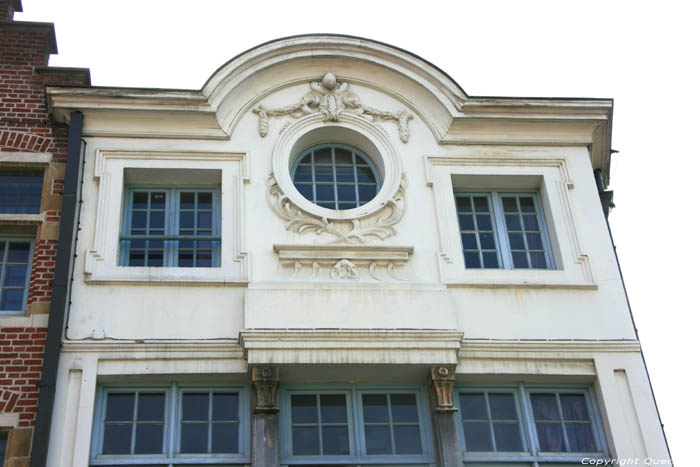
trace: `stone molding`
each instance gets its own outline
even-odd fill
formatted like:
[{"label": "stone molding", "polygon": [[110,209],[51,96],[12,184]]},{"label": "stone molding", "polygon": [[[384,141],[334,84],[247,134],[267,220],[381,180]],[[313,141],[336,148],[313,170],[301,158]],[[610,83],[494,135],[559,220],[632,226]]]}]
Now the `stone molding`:
[{"label": "stone molding", "polygon": [[252,386],[256,392],[257,398],[254,413],[259,414],[279,413],[278,395],[279,383],[279,367],[275,366],[263,366],[257,365],[251,367],[252,375],[251,374]]}]

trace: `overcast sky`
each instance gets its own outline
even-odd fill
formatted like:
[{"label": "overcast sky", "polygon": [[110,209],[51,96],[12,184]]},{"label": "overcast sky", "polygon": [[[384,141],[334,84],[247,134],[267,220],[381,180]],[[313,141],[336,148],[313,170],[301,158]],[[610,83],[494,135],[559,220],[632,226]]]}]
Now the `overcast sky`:
[{"label": "overcast sky", "polygon": [[297,34],[328,32],[362,36],[392,44],[419,55],[447,72],[469,95],[615,98],[613,147],[621,152],[612,159],[612,183],[617,207],[611,215],[611,223],[634,314],[676,467],[695,466],[699,415],[697,399],[698,382],[697,315],[698,260],[700,205],[696,199],[699,182],[698,117],[699,51],[698,15],[689,2],[533,2],[357,1],[257,1],[171,0],[23,0],[24,13],[15,15],[17,20],[55,22],[59,54],[51,57],[51,66],[90,67],[93,85],[199,89],[218,67],[242,51],[272,39]]}]

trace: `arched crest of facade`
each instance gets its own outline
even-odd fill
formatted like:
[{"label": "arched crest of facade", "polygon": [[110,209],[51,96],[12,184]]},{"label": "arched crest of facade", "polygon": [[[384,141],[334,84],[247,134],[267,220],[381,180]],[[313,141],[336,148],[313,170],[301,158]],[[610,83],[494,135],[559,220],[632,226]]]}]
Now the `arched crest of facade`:
[{"label": "arched crest of facade", "polygon": [[450,77],[430,63],[399,48],[362,38],[336,35],[304,35],[275,40],[246,51],[222,66],[209,79],[201,90],[216,113],[221,129],[230,135],[242,117],[251,111],[267,97],[286,88],[319,80],[329,71],[351,86],[371,88],[387,95],[399,102],[424,122],[438,141],[444,137],[467,98],[466,94]]}]

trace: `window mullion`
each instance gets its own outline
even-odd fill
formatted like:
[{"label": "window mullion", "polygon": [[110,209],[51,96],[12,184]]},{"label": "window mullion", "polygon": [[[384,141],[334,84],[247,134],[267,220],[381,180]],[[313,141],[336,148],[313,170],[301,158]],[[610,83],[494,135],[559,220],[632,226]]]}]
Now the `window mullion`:
[{"label": "window mullion", "polygon": [[135,448],[137,425],[137,420],[138,408],[140,396],[140,392],[138,390],[135,394],[134,408],[132,414],[132,428],[131,439],[130,454],[133,455],[135,454]]},{"label": "window mullion", "polygon": [[210,391],[209,394],[208,421],[208,436],[207,449],[207,453],[212,453],[212,444],[213,422],[213,391]]},{"label": "window mullion", "polygon": [[316,403],[317,414],[318,426],[317,424],[318,429],[319,441],[319,451],[320,455],[324,455],[323,442],[322,428],[321,409],[321,394],[317,394],[316,397],[317,405]]},{"label": "window mullion", "polygon": [[168,458],[172,458],[179,449],[179,443],[180,423],[177,415],[181,413],[180,406],[180,399],[177,386],[173,383],[166,394],[166,404],[166,424],[165,429],[167,433],[166,440],[167,445],[165,451]]},{"label": "window mullion", "polygon": [[331,167],[333,180],[333,184],[335,208],[337,211],[339,208],[339,203],[338,186],[336,174],[336,160],[335,155],[336,147],[331,145]]},{"label": "window mullion", "polygon": [[[166,221],[165,225],[166,231],[166,235],[179,235],[179,196],[180,190],[176,189],[166,190]],[[177,266],[177,258],[179,242],[175,240],[165,241],[167,263],[164,265],[171,267]]]},{"label": "window mullion", "polygon": [[538,445],[536,427],[533,413],[531,409],[531,403],[528,391],[525,388],[523,384],[519,384],[518,389],[521,401],[520,406],[523,412],[524,420],[523,426],[525,430],[526,439],[526,443],[528,443],[529,449],[533,456],[537,455],[538,451]]},{"label": "window mullion", "polygon": [[562,431],[562,435],[564,440],[566,452],[571,452],[563,416],[563,411],[561,407],[560,397],[558,392],[555,393],[555,398],[560,418],[560,427]]},{"label": "window mullion", "polygon": [[489,393],[484,391],[485,403],[486,407],[489,426],[489,431],[492,443],[492,449],[494,453],[498,451],[496,443],[495,435],[492,416],[491,417],[491,412],[489,400]]},{"label": "window mullion", "polygon": [[500,194],[496,192],[491,192],[489,193],[493,210],[494,226],[496,239],[499,249],[501,265],[504,269],[513,269],[512,254],[510,250],[510,245],[508,239],[508,233],[505,221],[505,217],[502,206]]}]

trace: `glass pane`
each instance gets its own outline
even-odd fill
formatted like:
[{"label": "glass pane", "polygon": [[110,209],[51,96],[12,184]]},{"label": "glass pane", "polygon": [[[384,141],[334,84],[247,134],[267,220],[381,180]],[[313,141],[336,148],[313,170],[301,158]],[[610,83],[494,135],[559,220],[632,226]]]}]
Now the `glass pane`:
[{"label": "glass pane", "polygon": [[194,212],[180,212],[180,234],[182,235],[184,234],[183,229],[194,229]]},{"label": "glass pane", "polygon": [[468,213],[472,212],[471,203],[471,197],[457,197],[456,200],[456,204],[458,212],[463,213],[461,212]]},{"label": "glass pane", "polygon": [[596,450],[591,424],[587,423],[568,424],[568,423],[565,425],[569,444],[569,450],[572,452],[595,452]]},{"label": "glass pane", "polygon": [[237,423],[214,423],[212,426],[212,453],[238,453],[238,441],[239,437],[238,432],[239,427]]},{"label": "glass pane", "polygon": [[136,424],[135,454],[155,454],[163,452],[163,424]]},{"label": "glass pane", "polygon": [[482,250],[494,250],[495,246],[494,235],[491,233],[480,233],[479,238]]},{"label": "glass pane", "polygon": [[484,395],[480,393],[460,393],[460,406],[463,420],[488,420],[488,415],[486,407],[486,403]]},{"label": "glass pane", "polygon": [[394,435],[396,454],[422,454],[422,446],[419,428],[418,426],[394,426]]},{"label": "glass pane", "polygon": [[535,212],[535,209],[534,198],[530,197],[520,197],[520,205],[522,213]]},{"label": "glass pane", "polygon": [[292,447],[293,455],[319,455],[320,453],[319,438],[318,429],[315,427],[293,427],[292,432]]},{"label": "glass pane", "polygon": [[484,268],[499,268],[498,257],[496,252],[484,252],[486,253],[482,253],[484,265]]},{"label": "glass pane", "polygon": [[9,250],[7,256],[7,263],[29,263],[30,242],[10,242],[9,246]]},{"label": "glass pane", "polygon": [[211,251],[199,251],[197,254],[197,267],[213,267],[213,260]]},{"label": "glass pane", "polygon": [[294,176],[294,182],[312,182],[312,166],[305,166],[299,165],[296,169]]},{"label": "glass pane", "polygon": [[520,216],[516,215],[505,215],[506,223],[507,227],[509,231],[517,231],[522,230],[521,227],[520,220]]},{"label": "glass pane", "polygon": [[563,414],[563,419],[569,421],[586,421],[590,420],[587,409],[585,398],[585,396],[581,394],[560,394],[560,402]]},{"label": "glass pane", "polygon": [[166,194],[163,192],[153,192],[150,197],[151,203],[150,209],[158,209],[160,210],[165,209],[165,204]]},{"label": "glass pane", "polygon": [[150,229],[164,229],[165,221],[165,213],[156,211],[157,212],[151,212],[150,217]]},{"label": "glass pane", "polygon": [[195,203],[195,194],[192,192],[182,192],[180,195],[180,209],[183,210],[183,209],[190,210],[194,209]]},{"label": "glass pane", "polygon": [[239,420],[238,411],[238,394],[220,394],[213,394],[213,402],[212,419],[216,421],[221,420],[231,421],[232,420]]},{"label": "glass pane", "polygon": [[338,209],[341,210],[345,210],[352,209],[358,207],[358,206],[357,202],[353,202],[349,203],[339,203],[338,205]]},{"label": "glass pane", "polygon": [[489,425],[487,422],[464,422],[463,425],[466,447],[467,451],[493,451],[493,447],[491,441]]},{"label": "glass pane", "polygon": [[349,439],[348,428],[345,426],[325,426],[322,428],[323,440],[323,451],[324,455],[345,455],[349,454]]},{"label": "glass pane", "polygon": [[474,230],[474,222],[473,217],[470,213],[466,215],[460,215],[459,218],[460,230]]},{"label": "glass pane", "polygon": [[355,185],[337,185],[338,199],[340,201],[356,201],[357,197],[355,191]]},{"label": "glass pane", "polygon": [[331,153],[331,147],[325,147],[318,149],[314,150],[314,164],[332,164]]},{"label": "glass pane", "polygon": [[556,421],[560,420],[556,404],[555,394],[532,394],[530,396],[535,420],[547,420]]},{"label": "glass pane", "polygon": [[139,395],[138,402],[137,420],[142,421],[164,421],[165,403],[165,394],[145,394],[143,393]]},{"label": "glass pane", "polygon": [[364,394],[362,397],[364,423],[381,423],[389,421],[389,417],[387,400],[387,396],[384,394]]},{"label": "glass pane", "polygon": [[333,182],[333,173],[332,166],[321,166],[315,165],[315,182]]},{"label": "glass pane", "polygon": [[199,212],[198,214],[197,225],[198,229],[212,229],[212,213],[208,212]]},{"label": "glass pane", "polygon": [[131,266],[144,266],[145,264],[145,252],[131,251],[129,257],[129,261],[128,265]]},{"label": "glass pane", "polygon": [[525,230],[530,231],[537,231],[539,230],[539,226],[538,224],[536,215],[523,215],[522,217]]},{"label": "glass pane", "polygon": [[465,262],[465,267],[468,268],[481,268],[481,265],[479,253],[464,252],[464,256]]},{"label": "glass pane", "polygon": [[292,415],[292,423],[296,424],[301,423],[318,423],[317,414],[317,402],[316,395],[291,395]]},{"label": "glass pane", "polygon": [[504,211],[505,212],[518,212],[517,202],[516,201],[515,197],[503,197],[502,199],[502,203]]},{"label": "glass pane", "polygon": [[213,197],[212,193],[203,192],[205,193],[198,193],[198,204],[197,206],[199,210],[212,210],[212,203]]},{"label": "glass pane", "polygon": [[148,193],[144,192],[133,192],[133,209],[147,209],[148,205]]},{"label": "glass pane", "polygon": [[295,184],[296,187],[302,196],[311,201],[313,201],[313,185],[309,184]]},{"label": "glass pane", "polygon": [[24,287],[26,278],[27,270],[27,266],[21,265],[23,266],[6,266],[3,279],[3,286],[19,286]]},{"label": "glass pane", "polygon": [[311,164],[312,162],[311,157],[311,153],[307,153],[300,161],[300,164]]},{"label": "glass pane", "polygon": [[132,234],[134,229],[145,229],[147,226],[147,213],[144,211],[134,211],[132,214]]},{"label": "glass pane", "polygon": [[134,410],[134,405],[135,393],[125,393],[123,394],[117,393],[108,394],[105,421],[129,421],[133,420]]},{"label": "glass pane", "polygon": [[352,153],[346,149],[335,147],[335,164],[353,164]]},{"label": "glass pane", "polygon": [[528,264],[527,257],[525,252],[512,252],[512,257],[515,269],[516,268],[529,268]]},{"label": "glass pane", "polygon": [[530,255],[531,267],[537,269],[546,269],[547,265],[546,266],[546,261],[544,253],[530,253]]},{"label": "glass pane", "polygon": [[517,420],[517,415],[514,400],[514,396],[511,394],[493,394],[489,394],[489,404],[492,420]]},{"label": "glass pane", "polygon": [[508,424],[494,423],[493,426],[496,443],[496,451],[516,452],[520,452],[523,450],[520,436],[519,425],[517,424]]},{"label": "glass pane", "polygon": [[104,433],[102,454],[131,454],[131,434],[132,424],[122,425],[105,424]]},{"label": "glass pane", "polygon": [[204,423],[183,423],[181,426],[181,431],[180,452],[185,453],[207,453],[208,433],[208,424]]},{"label": "glass pane", "polygon": [[476,235],[472,233],[466,233],[461,235],[462,241],[463,249],[470,250],[474,250],[478,249],[478,243],[477,245]]},{"label": "glass pane", "polygon": [[474,197],[473,198],[474,207],[476,211],[477,212],[490,212],[489,205],[487,197],[481,196],[476,196]]},{"label": "glass pane", "polygon": [[321,412],[321,419],[323,423],[347,423],[347,412],[345,395],[341,394],[337,395],[324,395],[326,394],[320,396]]},{"label": "glass pane", "polygon": [[11,311],[18,311],[23,309],[24,301],[24,289],[19,290],[15,289],[7,289],[2,292],[2,299],[0,302],[0,310]]},{"label": "glass pane", "polygon": [[373,172],[369,166],[365,166],[361,167],[357,167],[357,179],[358,183],[375,183],[376,181]]},{"label": "glass pane", "polygon": [[3,262],[4,260],[4,255],[6,242],[2,241],[0,241],[0,262]]},{"label": "glass pane", "polygon": [[393,423],[418,423],[418,415],[416,403],[416,398],[414,394],[390,394],[392,419]]},{"label": "glass pane", "polygon": [[377,191],[377,187],[374,185],[359,185],[358,188],[361,204],[368,202],[373,199],[376,195]]},{"label": "glass pane", "polygon": [[526,234],[526,235],[528,247],[530,250],[542,250],[543,248],[543,244],[541,239],[541,235],[539,233],[531,234]]},{"label": "glass pane", "polygon": [[335,201],[334,185],[329,184],[316,184],[316,195],[318,201]]},{"label": "glass pane", "polygon": [[163,252],[161,251],[149,251],[148,255],[148,259],[147,266],[150,266],[159,267],[163,265]]},{"label": "glass pane", "polygon": [[557,423],[537,423],[536,425],[540,451],[545,452],[565,452],[565,447],[563,438],[561,425]]},{"label": "glass pane", "polygon": [[182,395],[182,420],[191,421],[204,421],[209,420],[209,393],[188,393]]},{"label": "glass pane", "polygon": [[355,172],[354,167],[350,166],[348,167],[336,167],[336,182],[340,183],[344,182],[345,183],[353,183],[354,185],[355,179]]},{"label": "glass pane", "polygon": [[369,426],[365,425],[365,442],[367,454],[371,455],[374,454],[392,454],[391,438],[389,426]]},{"label": "glass pane", "polygon": [[336,205],[334,201],[324,202],[320,202],[320,201],[316,203],[316,204],[324,208],[334,210],[336,209]]},{"label": "glass pane", "polygon": [[525,248],[525,243],[522,234],[518,233],[514,234],[509,234],[509,238],[510,246],[511,250],[524,250]]},{"label": "glass pane", "polygon": [[489,215],[477,215],[476,217],[478,229],[481,230],[491,230],[492,228],[491,219]]},{"label": "glass pane", "polygon": [[194,267],[194,251],[187,251],[179,250],[178,257],[178,267]]}]

